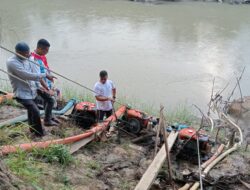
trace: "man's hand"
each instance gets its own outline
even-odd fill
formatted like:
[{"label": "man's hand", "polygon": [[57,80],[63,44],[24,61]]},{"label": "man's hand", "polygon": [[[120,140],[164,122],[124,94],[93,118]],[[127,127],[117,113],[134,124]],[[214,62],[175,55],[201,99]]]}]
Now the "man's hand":
[{"label": "man's hand", "polygon": [[54,82],[54,79],[58,79],[54,76],[49,74],[46,74],[46,78],[51,81]]},{"label": "man's hand", "polygon": [[115,101],[115,99],[113,98],[108,98],[108,101],[111,101],[113,104]]},{"label": "man's hand", "polygon": [[50,90],[47,92],[51,95],[49,96],[54,96],[55,95],[55,91],[54,90]]}]

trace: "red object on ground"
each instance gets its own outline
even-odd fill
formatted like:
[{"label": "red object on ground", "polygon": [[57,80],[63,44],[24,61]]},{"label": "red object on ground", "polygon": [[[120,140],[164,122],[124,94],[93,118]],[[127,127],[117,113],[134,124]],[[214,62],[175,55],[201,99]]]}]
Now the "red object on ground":
[{"label": "red object on ground", "polygon": [[14,95],[13,93],[6,93],[8,94],[0,95],[0,103],[1,103],[7,100],[13,99]]},{"label": "red object on ground", "polygon": [[145,114],[142,112],[138,110],[130,109],[131,110],[127,110],[127,117],[130,118],[136,118],[140,120],[142,122],[143,126],[147,126],[148,123],[150,118],[145,118]]},{"label": "red object on ground", "polygon": [[194,128],[188,127],[189,128],[185,128],[179,131],[179,137],[181,140],[185,140],[191,138],[193,140],[197,140],[196,130]]},{"label": "red object on ground", "polygon": [[75,109],[80,111],[83,110],[91,111],[95,110],[96,107],[94,103],[88,102],[79,102],[81,103],[77,103],[75,107]]},{"label": "red object on ground", "polygon": [[93,125],[93,127],[89,130],[85,132],[82,134],[62,139],[51,140],[47,141],[37,142],[26,143],[17,145],[7,145],[0,147],[0,154],[4,154],[3,155],[11,153],[15,153],[19,149],[26,151],[29,151],[33,149],[34,148],[45,148],[51,145],[56,144],[70,144],[76,142],[85,138],[87,138],[100,131],[102,131],[106,130],[106,129],[110,123],[111,122],[116,120],[116,118],[118,118],[122,116],[125,112],[127,107],[123,106],[116,111],[116,115],[117,116],[113,115],[107,118],[104,122]]}]

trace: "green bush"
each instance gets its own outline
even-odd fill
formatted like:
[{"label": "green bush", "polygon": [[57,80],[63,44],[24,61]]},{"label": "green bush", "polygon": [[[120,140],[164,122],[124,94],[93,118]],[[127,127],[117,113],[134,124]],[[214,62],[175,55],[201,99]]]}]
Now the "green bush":
[{"label": "green bush", "polygon": [[40,157],[46,160],[47,162],[52,163],[57,162],[65,166],[66,166],[73,162],[73,157],[70,153],[68,149],[65,145],[58,144],[56,145],[51,145],[50,147],[43,149],[34,149],[33,151],[33,155],[37,156],[35,157]]}]

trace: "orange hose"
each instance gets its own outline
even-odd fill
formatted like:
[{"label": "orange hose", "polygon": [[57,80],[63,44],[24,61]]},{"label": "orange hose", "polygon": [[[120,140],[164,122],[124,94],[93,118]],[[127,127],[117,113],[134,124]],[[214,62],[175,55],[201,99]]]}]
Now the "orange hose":
[{"label": "orange hose", "polygon": [[5,95],[1,95],[0,98],[0,104],[7,100],[13,99],[13,95],[14,97],[13,93],[8,93]]},{"label": "orange hose", "polygon": [[76,142],[82,139],[87,138],[100,131],[104,131],[108,126],[110,123],[111,122],[116,120],[116,117],[121,117],[125,112],[127,107],[123,106],[116,111],[116,116],[113,115],[108,118],[102,123],[99,123],[92,126],[94,127],[87,131],[82,134],[62,139],[51,140],[47,141],[35,142],[27,143],[16,145],[6,145],[1,147],[0,150],[0,154],[4,154],[3,155],[11,153],[15,153],[19,149],[26,151],[32,150],[34,148],[45,148],[53,144],[68,144]]}]

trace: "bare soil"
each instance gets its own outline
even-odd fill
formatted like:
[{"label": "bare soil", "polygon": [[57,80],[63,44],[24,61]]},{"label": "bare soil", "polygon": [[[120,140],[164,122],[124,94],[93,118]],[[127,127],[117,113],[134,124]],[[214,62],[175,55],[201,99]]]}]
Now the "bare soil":
[{"label": "bare soil", "polygon": [[14,118],[21,115],[26,114],[26,110],[21,108],[14,107],[9,105],[0,105],[0,122],[2,122],[6,120]]},{"label": "bare soil", "polygon": [[[73,155],[75,159],[74,163],[67,167],[63,167],[59,164],[52,164],[40,161],[39,166],[43,171],[40,176],[38,186],[44,190],[51,189],[98,190],[129,190],[134,188],[145,171],[153,159],[153,144],[145,146],[136,145],[132,143],[128,137],[124,136],[121,139],[121,143],[117,143],[116,135],[104,142],[93,142],[81,149]],[[206,189],[237,189],[242,190],[247,189],[240,183],[239,179],[244,181],[250,183],[250,149],[246,152],[242,149],[229,156],[221,162],[211,171],[206,179]],[[82,133],[84,130],[65,121],[63,124],[57,127],[46,127],[47,135],[42,138],[34,138],[30,135],[29,130],[25,127],[24,132],[29,139],[18,136],[13,138],[14,143],[26,142],[29,140],[39,141],[66,137]],[[13,190],[19,189],[30,190],[37,188],[28,183],[20,176],[13,175],[6,167],[4,162],[0,162],[0,190],[14,189]],[[176,160],[173,157],[172,161],[174,177],[179,186],[183,185],[188,180],[183,177],[183,171],[188,169],[193,173],[197,173],[197,166],[183,160]],[[22,109],[9,106],[2,106],[0,110],[1,121],[9,119],[27,113]],[[166,167],[164,167],[153,184],[152,190],[161,189],[170,189],[166,181],[167,177]]]}]

